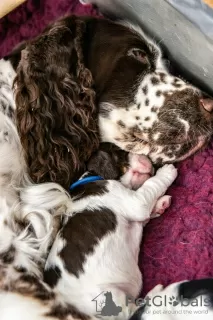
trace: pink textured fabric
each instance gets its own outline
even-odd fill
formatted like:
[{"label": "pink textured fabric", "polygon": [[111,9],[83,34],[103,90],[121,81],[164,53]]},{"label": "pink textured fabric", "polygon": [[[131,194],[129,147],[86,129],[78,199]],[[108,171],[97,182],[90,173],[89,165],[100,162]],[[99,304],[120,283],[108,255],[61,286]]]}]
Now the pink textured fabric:
[{"label": "pink textured fabric", "polygon": [[40,33],[45,27],[49,23],[57,19],[58,18],[71,13],[78,15],[98,15],[97,11],[91,6],[82,6],[78,0],[28,0],[24,4],[20,6],[4,18],[0,20],[0,58],[4,56],[10,52],[16,44],[24,40],[30,39]]},{"label": "pink textured fabric", "polygon": [[144,286],[143,293],[146,293],[156,285],[160,283],[167,285],[174,282],[189,279],[197,279],[205,277],[213,277],[213,140],[208,147],[203,151],[184,161],[178,165],[178,178],[168,192],[172,197],[172,205],[162,217],[150,221],[145,231],[139,263],[144,276]]},{"label": "pink textured fabric", "polygon": [[[179,175],[176,181],[167,194],[172,195],[172,206],[162,217],[151,221],[146,228],[139,261],[143,274],[144,282],[144,287],[143,294],[159,283],[166,285],[173,282],[188,279],[196,279],[213,275],[213,176],[213,142],[205,150],[178,165],[179,171]],[[17,44],[21,41],[37,35],[48,23],[63,15],[70,13],[89,15],[98,15],[97,11],[91,7],[84,7],[76,0],[28,0],[25,4],[21,6],[0,21],[0,56],[4,56]]]}]

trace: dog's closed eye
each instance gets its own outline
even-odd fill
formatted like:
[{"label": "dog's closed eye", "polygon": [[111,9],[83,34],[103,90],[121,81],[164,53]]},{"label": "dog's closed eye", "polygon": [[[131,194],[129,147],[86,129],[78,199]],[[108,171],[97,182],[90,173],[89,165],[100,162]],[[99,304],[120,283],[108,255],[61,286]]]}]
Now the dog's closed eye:
[{"label": "dog's closed eye", "polygon": [[132,57],[141,62],[141,63],[148,64],[149,62],[148,56],[147,56],[146,52],[140,49],[137,48],[133,48],[129,50],[127,55]]}]

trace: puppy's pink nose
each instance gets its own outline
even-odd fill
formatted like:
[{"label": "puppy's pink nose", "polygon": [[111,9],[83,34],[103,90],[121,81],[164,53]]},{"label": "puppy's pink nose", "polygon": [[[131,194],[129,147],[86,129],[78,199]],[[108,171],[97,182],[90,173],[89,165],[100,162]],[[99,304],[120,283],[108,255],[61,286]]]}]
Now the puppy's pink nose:
[{"label": "puppy's pink nose", "polygon": [[200,104],[206,111],[211,112],[213,111],[213,100],[209,98],[202,98],[204,99],[200,99]]}]

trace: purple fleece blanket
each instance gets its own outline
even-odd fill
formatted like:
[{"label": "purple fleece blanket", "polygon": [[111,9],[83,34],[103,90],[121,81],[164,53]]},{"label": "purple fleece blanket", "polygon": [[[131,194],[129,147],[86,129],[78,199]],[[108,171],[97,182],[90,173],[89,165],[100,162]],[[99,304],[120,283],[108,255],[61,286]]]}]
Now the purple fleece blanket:
[{"label": "purple fleece blanket", "polygon": [[[213,143],[211,143],[207,149],[188,159],[178,165],[179,171],[179,176],[174,184],[170,189],[168,193],[171,195],[173,200],[170,208],[162,217],[152,220],[145,229],[144,237],[139,262],[144,278],[144,294],[154,286],[159,283],[166,285],[176,281],[213,276],[213,160]],[[48,22],[68,13],[95,15],[99,14],[94,8],[81,6],[77,0],[28,0],[25,4],[21,6],[0,21],[0,56],[4,56],[17,44],[21,41],[34,36],[40,32]]]}]

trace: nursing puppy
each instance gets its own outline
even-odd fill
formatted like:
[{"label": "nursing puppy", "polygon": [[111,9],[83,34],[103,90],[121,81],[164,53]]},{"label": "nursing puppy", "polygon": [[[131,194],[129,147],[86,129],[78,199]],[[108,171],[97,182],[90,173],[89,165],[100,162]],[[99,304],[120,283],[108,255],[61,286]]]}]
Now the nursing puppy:
[{"label": "nursing puppy", "polygon": [[171,284],[163,289],[163,285],[158,285],[149,292],[143,302],[144,302],[143,306],[138,309],[131,318],[131,320],[194,320],[203,319],[208,320],[213,319],[213,279],[202,279],[198,280],[186,281]]},{"label": "nursing puppy", "polygon": [[[142,277],[138,265],[138,257],[144,223],[152,217],[153,209],[158,199],[165,194],[166,190],[176,178],[177,172],[173,165],[166,165],[157,171],[156,175],[147,180],[147,176],[152,174],[150,163],[144,156],[131,155],[129,159],[130,167],[124,175],[121,180],[125,178],[125,183],[129,178],[129,184],[135,191],[128,189],[118,181],[112,180],[99,180],[85,185],[80,179],[80,185],[75,187],[72,193],[72,216],[65,217],[62,228],[59,232],[53,244],[46,263],[44,280],[52,287],[54,293],[60,296],[62,302],[73,305],[80,311],[92,316],[97,314],[95,299],[100,295],[106,296],[105,306],[98,315],[105,318],[113,316],[117,319],[128,319],[131,309],[135,310],[135,305],[126,305],[126,296],[137,297],[142,289]],[[97,175],[105,173],[115,177],[125,168],[126,159],[121,158],[120,151],[113,152],[113,160],[106,151],[101,150],[94,155],[88,165],[88,169]],[[112,164],[118,158],[117,165],[113,168]],[[111,307],[107,305],[107,298],[111,303]],[[90,176],[91,172],[85,175]],[[161,210],[166,209],[161,206]]]},{"label": "nursing puppy", "polygon": [[[88,165],[89,170],[94,170],[95,159],[98,159],[97,164],[103,164],[103,156],[106,155],[105,168],[112,177],[119,177],[126,168],[127,172],[123,177],[131,170],[138,174],[138,179],[144,182],[143,186],[136,191],[128,189],[119,182],[114,180],[103,180],[80,186],[72,191],[73,201],[63,188],[53,182],[41,185],[29,185],[20,191],[19,217],[31,217],[32,224],[28,219],[22,223],[17,218],[17,211],[6,207],[4,213],[0,215],[0,298],[1,320],[28,320],[29,316],[33,320],[78,320],[95,319],[96,312],[92,300],[102,291],[106,291],[107,301],[114,301],[113,313],[115,319],[128,319],[135,309],[135,305],[125,306],[125,295],[130,294],[135,298],[141,289],[142,279],[137,264],[139,248],[142,234],[142,223],[150,218],[153,209],[158,198],[163,195],[176,176],[177,172],[173,165],[166,165],[158,171],[156,175],[147,180],[144,175],[152,175],[152,168],[149,161],[143,156],[127,157],[125,152],[122,159],[120,150],[114,151],[110,154],[102,150],[93,157]],[[55,240],[46,263],[44,278],[47,284],[42,279],[42,272],[46,255],[51,245],[53,224],[51,220],[58,215],[62,215],[62,228]],[[128,183],[136,188],[134,179]],[[105,305],[104,318],[109,314]],[[48,213],[49,215],[49,229],[43,227],[48,225]],[[100,171],[104,173],[102,165]]]}]

